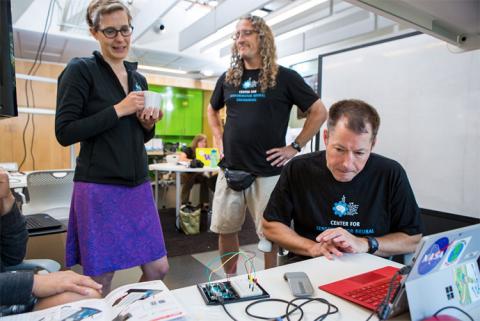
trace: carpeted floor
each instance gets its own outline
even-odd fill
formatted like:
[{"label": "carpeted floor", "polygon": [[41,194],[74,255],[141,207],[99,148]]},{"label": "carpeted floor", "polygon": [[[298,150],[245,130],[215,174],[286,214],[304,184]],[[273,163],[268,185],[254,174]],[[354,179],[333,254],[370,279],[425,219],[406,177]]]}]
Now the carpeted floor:
[{"label": "carpeted floor", "polygon": [[[201,233],[194,235],[186,235],[175,228],[175,209],[160,209],[159,212],[163,230],[168,256],[171,257],[183,255],[189,255],[218,249],[218,235],[208,231],[207,222],[207,213],[202,213],[200,229]],[[258,243],[258,238],[255,231],[254,223],[250,215],[246,214],[246,219],[239,236],[240,245],[244,245]]]}]

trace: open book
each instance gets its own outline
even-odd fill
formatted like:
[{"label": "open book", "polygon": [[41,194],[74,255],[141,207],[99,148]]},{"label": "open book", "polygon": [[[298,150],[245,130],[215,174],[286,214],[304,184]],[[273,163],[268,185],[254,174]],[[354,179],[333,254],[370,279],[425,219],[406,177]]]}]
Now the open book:
[{"label": "open book", "polygon": [[94,299],[78,301],[73,303],[62,305],[39,311],[2,318],[2,321],[76,321],[86,320],[91,321],[96,320],[113,321],[140,320],[145,321],[160,320],[164,321],[182,319],[186,314],[184,310],[162,281],[152,281],[148,282],[131,284],[116,289],[109,294],[103,299]]}]

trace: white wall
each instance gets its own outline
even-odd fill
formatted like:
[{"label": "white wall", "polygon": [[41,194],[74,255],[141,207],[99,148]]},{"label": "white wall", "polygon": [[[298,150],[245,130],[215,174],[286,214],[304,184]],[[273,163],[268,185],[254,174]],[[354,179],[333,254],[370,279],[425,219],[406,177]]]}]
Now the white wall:
[{"label": "white wall", "polygon": [[453,53],[451,48],[443,42],[426,35],[418,35],[403,39],[324,57],[322,77],[322,99],[329,106],[338,99],[353,98],[362,99],[373,105],[379,112],[382,120],[375,152],[397,160],[405,167],[420,207],[445,212],[480,218],[480,50],[461,53]]}]

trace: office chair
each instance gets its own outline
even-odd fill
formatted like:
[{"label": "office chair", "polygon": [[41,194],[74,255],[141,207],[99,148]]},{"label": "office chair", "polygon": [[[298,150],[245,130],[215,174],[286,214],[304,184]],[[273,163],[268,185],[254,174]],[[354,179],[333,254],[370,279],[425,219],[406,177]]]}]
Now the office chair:
[{"label": "office chair", "polygon": [[159,196],[157,202],[158,209],[159,208],[166,208],[167,206],[167,196],[169,191],[169,187],[171,186],[175,186],[175,174],[171,172],[163,172],[159,174],[158,186],[159,190]]},{"label": "office chair", "polygon": [[180,144],[178,143],[165,142],[163,145],[164,149],[163,147],[165,153],[175,153],[178,149]]},{"label": "office chair", "polygon": [[30,198],[29,202],[22,206],[22,211],[24,215],[39,213],[46,213],[56,219],[68,219],[69,215],[73,185],[74,170],[67,169],[69,170],[55,170],[35,171],[27,174],[27,187]]}]

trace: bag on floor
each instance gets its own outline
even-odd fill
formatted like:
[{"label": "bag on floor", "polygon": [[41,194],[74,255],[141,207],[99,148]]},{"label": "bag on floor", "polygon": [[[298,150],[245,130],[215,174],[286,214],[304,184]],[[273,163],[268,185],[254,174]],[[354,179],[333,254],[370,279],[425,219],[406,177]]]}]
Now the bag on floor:
[{"label": "bag on floor", "polygon": [[198,234],[200,231],[200,226],[201,208],[197,208],[190,205],[182,205],[180,209],[180,227],[186,235]]}]

